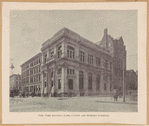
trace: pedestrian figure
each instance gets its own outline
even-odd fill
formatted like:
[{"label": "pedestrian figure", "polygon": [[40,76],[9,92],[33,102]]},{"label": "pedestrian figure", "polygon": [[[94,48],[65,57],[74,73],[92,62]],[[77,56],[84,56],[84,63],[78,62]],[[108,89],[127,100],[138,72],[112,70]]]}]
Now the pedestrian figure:
[{"label": "pedestrian figure", "polygon": [[118,90],[116,89],[114,89],[114,101],[117,101],[118,97]]},{"label": "pedestrian figure", "polygon": [[47,97],[47,87],[45,87],[44,90],[44,97]]}]

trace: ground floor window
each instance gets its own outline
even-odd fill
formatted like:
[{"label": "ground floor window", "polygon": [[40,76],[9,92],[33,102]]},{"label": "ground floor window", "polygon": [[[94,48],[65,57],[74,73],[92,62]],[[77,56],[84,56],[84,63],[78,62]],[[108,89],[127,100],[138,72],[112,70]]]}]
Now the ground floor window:
[{"label": "ground floor window", "polygon": [[89,73],[88,78],[88,89],[91,90],[92,90],[92,75],[93,74]]},{"label": "ground floor window", "polygon": [[101,76],[97,75],[96,80],[96,90],[100,90],[100,77]]},{"label": "ground floor window", "polygon": [[46,83],[47,82],[44,83],[45,87],[47,86]]},{"label": "ground floor window", "polygon": [[110,91],[112,91],[112,84],[110,84]]},{"label": "ground floor window", "polygon": [[73,79],[69,79],[68,81],[69,87],[69,89],[73,89]]},{"label": "ground floor window", "polygon": [[33,92],[33,86],[30,86],[30,92]]},{"label": "ground floor window", "polygon": [[114,85],[114,89],[117,89],[117,87],[118,86]]},{"label": "ground floor window", "polygon": [[58,79],[58,89],[61,89],[61,79]]},{"label": "ground floor window", "polygon": [[106,92],[107,87],[106,82],[104,85],[104,89]]},{"label": "ground floor window", "polygon": [[80,71],[79,74],[79,89],[83,89],[84,87],[84,83],[83,78],[84,80],[83,75],[83,71]]}]

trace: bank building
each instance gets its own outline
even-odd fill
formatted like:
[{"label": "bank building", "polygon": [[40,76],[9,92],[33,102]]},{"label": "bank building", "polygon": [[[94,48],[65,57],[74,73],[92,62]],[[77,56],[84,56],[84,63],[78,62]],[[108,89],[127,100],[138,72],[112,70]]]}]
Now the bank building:
[{"label": "bank building", "polygon": [[94,43],[82,37],[78,34],[64,27],[60,30],[51,38],[42,44],[41,51],[36,55],[21,65],[21,74],[22,82],[21,86],[23,91],[30,93],[38,94],[42,96],[46,93],[50,96],[67,96],[71,94],[71,96],[90,96],[104,94],[110,95],[113,89],[118,89],[121,93],[123,90],[123,79],[125,74],[126,68],[126,49],[122,37],[117,38],[115,39],[108,34],[108,29],[103,30],[103,37],[101,41]]}]

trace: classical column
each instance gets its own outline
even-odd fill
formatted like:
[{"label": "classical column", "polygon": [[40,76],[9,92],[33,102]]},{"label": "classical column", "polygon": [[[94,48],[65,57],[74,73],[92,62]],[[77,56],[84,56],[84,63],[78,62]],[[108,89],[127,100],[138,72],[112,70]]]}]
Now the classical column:
[{"label": "classical column", "polygon": [[104,74],[103,76],[103,71],[101,71],[101,73],[100,78],[101,76],[100,81],[100,89],[102,93],[104,90],[104,83],[103,78]]},{"label": "classical column", "polygon": [[66,67],[62,67],[61,80],[61,93],[65,93],[66,90],[65,89],[67,83],[66,80]]},{"label": "classical column", "polygon": [[88,95],[88,73],[85,69],[83,72],[84,78],[84,85],[85,95]]},{"label": "classical column", "polygon": [[75,69],[76,79],[75,77],[76,81],[75,82],[77,83],[74,83],[75,88],[75,92],[77,96],[80,94],[79,91],[79,69]]},{"label": "classical column", "polygon": [[44,71],[41,71],[41,96],[43,96],[44,90],[44,82],[43,75]]},{"label": "classical column", "polygon": [[57,93],[58,87],[56,81],[56,68],[54,68],[53,71],[53,84],[54,88],[53,86],[54,90],[54,93]]}]

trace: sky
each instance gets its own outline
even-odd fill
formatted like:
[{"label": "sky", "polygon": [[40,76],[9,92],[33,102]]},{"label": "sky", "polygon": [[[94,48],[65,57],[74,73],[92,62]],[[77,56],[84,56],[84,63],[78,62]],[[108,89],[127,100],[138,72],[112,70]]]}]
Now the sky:
[{"label": "sky", "polygon": [[95,43],[102,40],[104,28],[108,28],[108,34],[112,36],[113,38],[117,38],[121,36],[123,37],[124,43],[126,45],[127,57],[127,65],[126,69],[131,69],[138,70],[138,42],[137,37],[138,39],[137,32],[137,10],[11,10],[10,13],[10,64],[13,63],[14,67],[13,73],[21,74],[21,69],[20,65],[38,53],[39,53],[43,43],[50,38],[63,27],[66,27],[71,30],[77,33],[83,37]]}]

